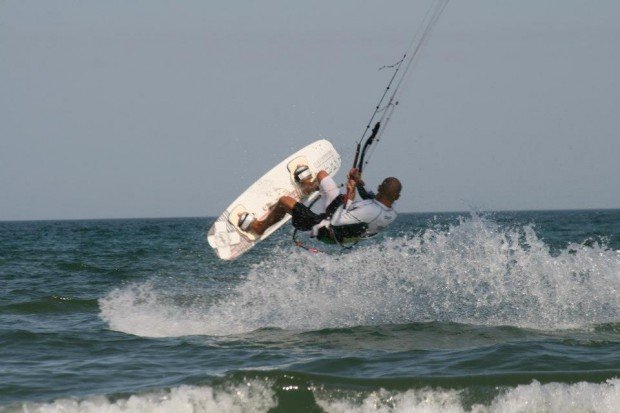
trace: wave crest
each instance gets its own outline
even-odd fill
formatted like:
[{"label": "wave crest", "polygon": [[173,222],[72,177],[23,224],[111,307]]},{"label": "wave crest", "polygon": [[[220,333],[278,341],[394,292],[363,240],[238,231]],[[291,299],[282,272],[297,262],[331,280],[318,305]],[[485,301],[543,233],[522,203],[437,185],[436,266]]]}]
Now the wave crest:
[{"label": "wave crest", "polygon": [[[61,399],[47,403],[28,402],[5,407],[6,412],[41,412],[86,413],[103,411],[112,413],[135,412],[230,412],[234,413],[251,412],[267,412],[276,407],[286,411],[295,411],[302,407],[308,409],[308,403],[316,402],[316,407],[328,413],[357,412],[361,413],[424,412],[484,413],[505,412],[538,412],[543,411],[552,413],[577,412],[613,412],[620,403],[620,379],[610,379],[603,383],[578,382],[573,384],[557,383],[540,384],[537,380],[531,383],[493,391],[494,397],[486,403],[469,403],[467,390],[443,389],[430,387],[400,391],[381,389],[373,391],[359,391],[290,386],[278,386],[264,380],[246,380],[242,383],[225,385],[221,387],[183,385],[170,389],[131,395],[127,398],[112,400],[104,396],[92,396],[85,399]],[[308,392],[312,393],[311,398],[303,395]]]},{"label": "wave crest", "polygon": [[[179,300],[166,294],[166,289],[148,283],[129,286],[113,291],[100,301],[101,314],[112,329],[145,336],[172,336],[196,334],[223,335],[242,333],[268,327],[296,330],[312,330],[367,325],[440,321],[484,325],[505,325],[550,330],[576,328],[617,321],[620,316],[620,254],[597,243],[573,244],[554,254],[531,226],[504,228],[486,218],[474,215],[446,228],[431,228],[419,234],[385,239],[379,243],[365,245],[340,255],[312,254],[298,250],[276,249],[270,258],[253,267],[244,279],[225,297],[214,302],[206,289],[202,294],[188,284],[186,293],[192,300]],[[174,289],[176,293],[183,289],[183,280]]]}]

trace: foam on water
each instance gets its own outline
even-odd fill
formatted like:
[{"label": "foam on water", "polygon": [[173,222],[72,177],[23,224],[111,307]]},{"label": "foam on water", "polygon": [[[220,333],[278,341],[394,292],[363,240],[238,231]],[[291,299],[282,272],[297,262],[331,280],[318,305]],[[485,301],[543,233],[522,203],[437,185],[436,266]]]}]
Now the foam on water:
[{"label": "foam on water", "polygon": [[[383,389],[371,392],[356,392],[310,388],[318,405],[328,413],[358,412],[363,413],[422,412],[426,413],[439,412],[457,413],[466,412],[480,413],[503,412],[546,412],[553,413],[582,412],[613,412],[620,406],[620,380],[614,379],[599,384],[583,382],[572,384],[553,383],[541,384],[537,381],[502,391],[488,404],[475,404],[468,407],[464,401],[464,390],[422,388],[396,392]],[[136,395],[114,401],[102,396],[95,396],[83,400],[63,399],[48,403],[27,403],[7,408],[7,412],[28,412],[37,413],[144,412],[177,413],[190,412],[194,413],[211,412],[266,412],[277,406],[281,407],[273,385],[265,381],[250,381],[239,385],[217,390],[208,386],[181,386],[170,390]]]},{"label": "foam on water", "polygon": [[430,413],[435,412],[452,413],[471,412],[475,413],[498,412],[506,413],[515,412],[523,413],[534,412],[564,413],[573,412],[613,412],[620,404],[620,380],[614,379],[601,384],[582,382],[570,385],[558,383],[541,384],[535,381],[528,385],[520,385],[505,392],[495,398],[490,405],[475,404],[469,408],[463,406],[462,391],[425,389],[419,390],[409,390],[405,392],[389,392],[385,390],[376,391],[365,397],[334,398],[317,396],[317,402],[327,413],[362,412],[379,412],[383,413],[402,412],[419,412]]},{"label": "foam on water", "polygon": [[104,396],[94,396],[83,400],[73,399],[60,399],[50,403],[25,403],[20,406],[8,407],[7,412],[42,413],[114,413],[133,412],[156,413],[176,413],[229,412],[233,413],[254,412],[265,412],[277,405],[275,394],[269,385],[261,381],[248,382],[222,389],[217,389],[207,386],[189,386],[185,385],[164,391],[133,395],[128,398],[120,399],[114,401]]},{"label": "foam on water", "polygon": [[[589,245],[573,244],[554,254],[530,226],[506,229],[483,217],[474,216],[448,228],[430,229],[421,234],[386,239],[378,244],[360,246],[342,255],[311,254],[298,249],[281,249],[252,269],[226,297],[213,303],[207,291],[202,294],[193,285],[186,288],[188,297],[198,297],[182,302],[167,295],[165,288],[149,283],[130,285],[113,291],[100,300],[101,315],[112,329],[142,336],[174,336],[195,334],[222,335],[247,332],[266,327],[276,327],[295,330],[311,330],[362,325],[440,321],[486,325],[506,325],[550,330],[585,327],[620,320],[620,253],[599,244]],[[174,285],[175,295],[185,287]]]}]

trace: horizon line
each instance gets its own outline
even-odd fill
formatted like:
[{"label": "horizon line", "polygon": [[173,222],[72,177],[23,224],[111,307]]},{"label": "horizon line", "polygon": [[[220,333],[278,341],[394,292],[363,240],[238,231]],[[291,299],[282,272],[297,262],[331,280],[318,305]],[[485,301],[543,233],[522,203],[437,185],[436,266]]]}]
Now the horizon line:
[{"label": "horizon line", "polygon": [[[219,216],[203,215],[205,216],[168,216],[152,217],[107,217],[85,218],[46,218],[24,219],[7,219],[9,220],[0,219],[0,223],[38,222],[76,221],[108,221],[139,220],[155,220],[194,219],[215,219]],[[585,211],[609,211],[620,210],[620,206],[616,208],[568,208],[550,209],[546,208],[536,209],[515,209],[479,210],[472,209],[468,210],[427,211],[402,212],[398,212],[399,215],[411,214],[460,214],[483,213],[495,213],[502,212],[506,213],[513,212],[568,212],[572,211],[576,212]]]}]

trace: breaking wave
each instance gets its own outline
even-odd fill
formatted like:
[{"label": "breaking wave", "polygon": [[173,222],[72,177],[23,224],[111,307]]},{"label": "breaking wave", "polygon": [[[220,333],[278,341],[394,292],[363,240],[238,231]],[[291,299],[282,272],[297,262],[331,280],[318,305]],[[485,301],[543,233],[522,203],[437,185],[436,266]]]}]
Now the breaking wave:
[{"label": "breaking wave", "polygon": [[277,405],[273,392],[268,385],[260,381],[255,381],[218,389],[208,386],[191,386],[185,385],[167,390],[131,395],[130,397],[113,400],[104,396],[93,396],[82,400],[74,399],[60,399],[50,403],[25,403],[21,405],[7,408],[7,412],[50,413],[78,413],[103,412],[112,413],[135,412],[159,412],[163,413],[192,412],[198,413],[205,412],[265,412]]},{"label": "breaking wave", "polygon": [[528,385],[521,385],[508,390],[494,398],[489,405],[477,404],[467,407],[464,402],[463,391],[453,390],[434,390],[429,388],[420,390],[409,390],[405,392],[376,391],[366,396],[353,395],[341,398],[318,398],[316,403],[328,413],[359,412],[380,412],[384,413],[399,412],[449,412],[453,413],[470,412],[474,413],[545,412],[611,412],[620,404],[620,380],[614,379],[601,384],[582,382],[574,384],[551,383],[543,385],[536,381]]},{"label": "breaking wave", "polygon": [[502,325],[549,330],[584,328],[598,324],[616,322],[620,319],[620,253],[598,243],[570,244],[563,250],[553,252],[530,226],[504,228],[486,218],[474,215],[446,228],[432,228],[418,234],[410,234],[359,247],[342,255],[312,254],[291,248],[275,249],[270,257],[240,276],[238,284],[218,299],[209,291],[197,291],[195,286],[173,278],[174,295],[165,287],[151,282],[129,285],[112,291],[99,301],[101,315],[111,329],[141,336],[224,335],[243,333],[267,327],[304,331],[355,326],[436,321],[495,326]]},{"label": "breaking wave", "polygon": [[[61,399],[48,403],[36,403],[30,402],[6,407],[6,412],[58,413],[74,413],[107,412],[112,413],[135,412],[192,412],[196,413],[211,412],[267,412],[275,406],[290,412],[302,406],[307,410],[312,402],[328,413],[358,412],[362,413],[423,412],[427,413],[442,412],[464,413],[521,412],[610,412],[615,410],[620,403],[620,380],[612,379],[602,383],[581,382],[573,384],[554,383],[542,384],[536,381],[529,384],[501,390],[487,403],[468,403],[466,390],[422,388],[403,391],[391,391],[383,389],[371,391],[328,390],[310,387],[302,389],[292,386],[277,388],[271,383],[263,380],[249,381],[240,384],[221,387],[183,385],[172,389],[138,394],[114,400],[104,396],[94,396],[84,399]],[[300,395],[309,391],[312,395],[311,399]]]}]

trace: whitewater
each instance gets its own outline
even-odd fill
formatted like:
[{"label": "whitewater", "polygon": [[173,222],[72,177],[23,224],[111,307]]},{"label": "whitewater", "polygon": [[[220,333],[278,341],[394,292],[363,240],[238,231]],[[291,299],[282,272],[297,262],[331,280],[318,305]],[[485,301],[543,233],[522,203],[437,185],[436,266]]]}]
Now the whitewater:
[{"label": "whitewater", "polygon": [[313,254],[292,245],[289,232],[282,231],[237,261],[228,264],[214,257],[203,236],[212,219],[122,220],[0,223],[0,273],[4,281],[0,299],[0,412],[147,412],[260,412],[273,411],[384,412],[614,411],[620,402],[620,210],[596,211],[558,211],[475,214],[402,214],[387,234],[348,251]]}]

